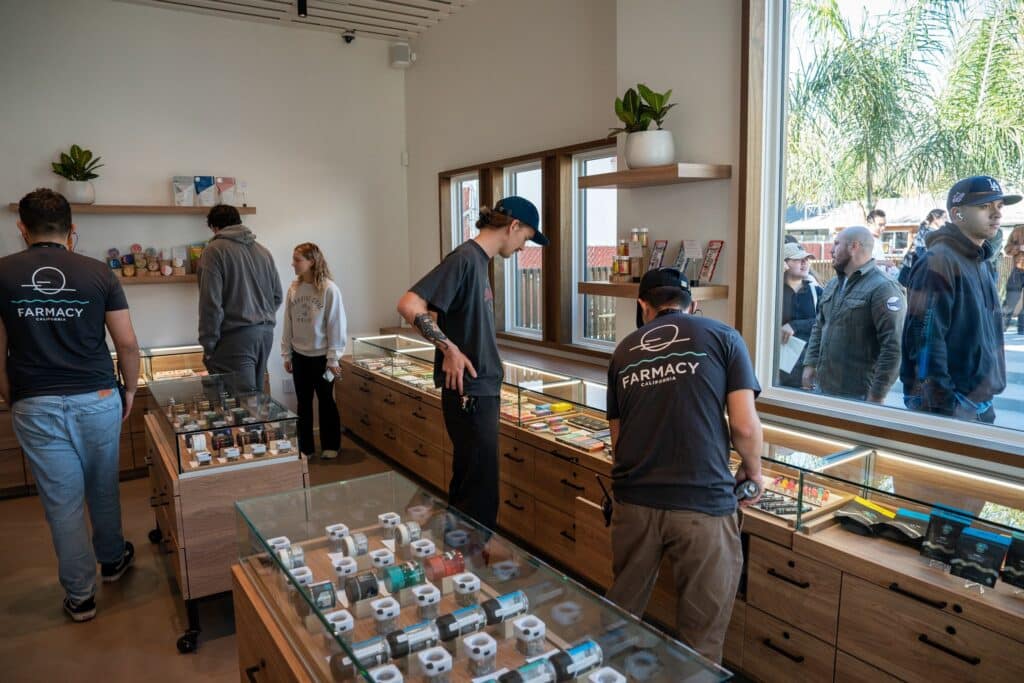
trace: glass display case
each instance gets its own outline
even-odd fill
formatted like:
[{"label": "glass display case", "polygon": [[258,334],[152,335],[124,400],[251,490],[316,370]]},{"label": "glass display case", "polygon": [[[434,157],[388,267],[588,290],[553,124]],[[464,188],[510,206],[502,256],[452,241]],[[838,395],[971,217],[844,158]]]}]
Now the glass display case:
[{"label": "glass display case", "polygon": [[[200,345],[183,345],[181,346],[155,347],[140,348],[140,368],[138,386],[145,386],[152,382],[173,379],[202,376],[207,374],[203,361],[203,351]],[[117,353],[111,351],[111,358],[116,363]]]},{"label": "glass display case", "polygon": [[149,385],[150,395],[148,409],[154,416],[166,443],[171,444],[177,460],[178,474],[195,473],[272,459],[299,457],[297,438],[297,416],[292,412],[269,396],[260,392],[242,392],[237,389],[232,375],[224,374],[155,381]]},{"label": "glass display case", "polygon": [[238,502],[239,562],[312,679],[328,681],[567,681],[613,683],[620,681],[715,681],[729,679],[729,672],[615,607],[511,543],[447,508],[443,502],[408,480],[392,472],[297,491]]}]

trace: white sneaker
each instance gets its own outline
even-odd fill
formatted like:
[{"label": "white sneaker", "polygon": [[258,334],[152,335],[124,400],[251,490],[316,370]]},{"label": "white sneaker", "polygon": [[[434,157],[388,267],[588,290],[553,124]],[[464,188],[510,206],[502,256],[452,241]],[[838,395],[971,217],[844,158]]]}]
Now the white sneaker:
[{"label": "white sneaker", "polygon": [[338,457],[338,451],[334,450],[324,450],[321,454],[321,459],[333,459]]}]

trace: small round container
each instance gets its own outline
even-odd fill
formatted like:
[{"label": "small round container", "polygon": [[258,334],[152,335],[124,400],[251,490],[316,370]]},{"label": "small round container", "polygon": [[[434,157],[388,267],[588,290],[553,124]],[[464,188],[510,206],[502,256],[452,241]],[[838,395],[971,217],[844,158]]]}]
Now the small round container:
[{"label": "small round container", "polygon": [[438,646],[417,653],[416,658],[419,670],[424,677],[432,683],[448,683],[453,666],[452,656],[444,647]]},{"label": "small round container", "polygon": [[520,572],[520,564],[511,560],[504,560],[496,563],[491,567],[495,580],[499,582],[504,582],[510,580],[519,576]]},{"label": "small round container", "polygon": [[456,603],[461,607],[465,607],[478,604],[479,600],[479,593],[481,586],[481,581],[475,574],[467,572],[453,576],[453,581],[455,588],[455,593]]},{"label": "small round container", "polygon": [[417,505],[415,506],[410,506],[406,511],[408,518],[422,526],[429,521],[431,514],[431,507],[424,505]]},{"label": "small round container", "polygon": [[629,239],[619,239],[617,245],[616,256],[624,256],[628,257],[629,253]]},{"label": "small round container", "polygon": [[343,552],[342,539],[349,535],[349,530],[346,524],[339,524],[328,525],[325,530],[329,543],[332,552]]},{"label": "small round container", "polygon": [[620,275],[630,275],[630,267],[631,263],[628,254],[623,256],[616,256],[613,262],[613,273]]},{"label": "small round container", "polygon": [[384,570],[384,578],[385,584],[389,592],[393,594],[399,591],[419,584],[425,582],[425,571],[420,563],[414,562],[406,562],[400,565],[388,567]]},{"label": "small round container", "polygon": [[424,566],[428,581],[438,581],[446,577],[460,573],[465,570],[465,562],[464,557],[460,551],[450,551],[440,555],[435,555],[426,559]]},{"label": "small round container", "polygon": [[348,557],[358,557],[366,554],[368,550],[368,539],[364,533],[356,532],[342,538],[342,547],[341,551]]},{"label": "small round container", "polygon": [[407,546],[411,543],[420,539],[422,535],[421,526],[416,522],[410,521],[398,525],[395,530],[395,539],[399,546]]},{"label": "small round container", "polygon": [[284,536],[279,537],[275,537],[267,540],[266,543],[275,551],[288,548],[291,544],[290,540]]},{"label": "small round container", "polygon": [[377,597],[379,594],[379,583],[377,577],[371,572],[365,572],[365,573],[349,577],[345,582],[345,591],[350,605],[365,599]]},{"label": "small round container", "polygon": [[369,670],[368,674],[373,683],[403,683],[404,678],[400,670],[394,664],[391,664]]},{"label": "small round container", "polygon": [[450,547],[458,549],[468,544],[469,540],[469,534],[465,530],[459,529],[455,529],[445,533],[445,544]]},{"label": "small round container", "polygon": [[354,576],[358,571],[358,563],[356,559],[351,557],[342,557],[332,562],[336,574],[340,582],[344,582],[347,577]]},{"label": "small round container", "polygon": [[493,637],[485,633],[478,633],[465,637],[462,641],[464,650],[469,661],[469,671],[475,677],[486,675],[495,671],[496,665],[497,643]]},{"label": "small round container", "polygon": [[398,621],[400,614],[400,604],[393,598],[387,597],[375,600],[371,603],[371,607],[376,626],[376,631],[378,635],[385,635],[394,631],[398,628]]},{"label": "small round container", "polygon": [[627,678],[621,673],[610,667],[604,667],[590,674],[587,679],[588,683],[627,683]]},{"label": "small round container", "polygon": [[568,601],[554,605],[551,610],[551,618],[557,623],[562,626],[568,626],[578,623],[582,618],[583,610],[579,603]]},{"label": "small round container", "polygon": [[513,630],[516,640],[517,650],[526,657],[535,657],[544,653],[546,632],[546,626],[543,621],[532,615],[527,615],[513,621]]},{"label": "small round container", "polygon": [[421,539],[412,542],[410,545],[410,553],[412,557],[423,560],[436,554],[436,547],[433,541],[426,539]]},{"label": "small round container", "polygon": [[439,613],[441,598],[441,593],[439,589],[432,584],[423,584],[412,588],[412,593],[414,597],[417,605],[418,615],[421,620],[434,620],[438,617]]},{"label": "small round container", "polygon": [[378,577],[383,580],[384,576],[384,569],[391,567],[395,564],[395,556],[390,550],[384,549],[375,549],[369,553],[373,566],[378,572]]},{"label": "small round container", "polygon": [[396,527],[401,523],[401,518],[396,512],[389,512],[378,515],[378,522],[384,530],[386,538],[390,539],[394,537]]},{"label": "small round container", "polygon": [[631,654],[626,657],[624,661],[625,672],[627,676],[641,682],[649,680],[657,674],[661,667],[660,662],[655,654],[651,652],[642,650]]},{"label": "small round container", "polygon": [[305,566],[305,561],[304,552],[301,546],[291,546],[278,550],[278,557],[284,567],[289,570]]},{"label": "small round container", "polygon": [[354,619],[349,611],[343,609],[329,612],[323,616],[331,626],[331,632],[324,635],[329,646],[331,644],[335,636],[347,644],[351,644],[351,637],[355,624]]}]

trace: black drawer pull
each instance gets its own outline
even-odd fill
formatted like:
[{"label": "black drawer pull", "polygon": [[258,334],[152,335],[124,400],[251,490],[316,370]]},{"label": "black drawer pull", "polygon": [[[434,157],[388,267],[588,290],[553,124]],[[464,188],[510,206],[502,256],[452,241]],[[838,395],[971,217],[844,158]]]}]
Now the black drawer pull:
[{"label": "black drawer pull", "polygon": [[565,530],[559,532],[562,537],[573,543],[577,542],[576,541],[576,538]]},{"label": "black drawer pull", "polygon": [[794,662],[799,664],[804,662],[805,658],[803,655],[795,655],[778,646],[773,643],[770,638],[766,638],[762,641],[764,646],[778,653]]},{"label": "black drawer pull", "polygon": [[366,416],[362,416],[359,421],[363,425],[368,427],[371,426],[371,422],[369,420]]},{"label": "black drawer pull", "polygon": [[384,434],[385,438],[389,439],[390,440],[395,441],[397,440],[397,436],[392,432],[385,432]]},{"label": "black drawer pull", "polygon": [[585,487],[573,483],[564,478],[560,479],[560,483],[573,489],[579,491],[585,491]]},{"label": "black drawer pull", "polygon": [[397,402],[389,397],[385,397],[382,402],[388,405],[397,405]]},{"label": "black drawer pull", "polygon": [[413,417],[414,417],[421,420],[427,420],[426,416],[422,415],[416,410],[415,410],[411,413]]},{"label": "black drawer pull", "polygon": [[575,456],[569,456],[565,455],[554,449],[547,451],[553,455],[562,460],[569,462],[573,464],[579,464],[579,458]]},{"label": "black drawer pull", "polygon": [[946,601],[934,600],[917,594],[900,587],[899,584],[894,582],[889,585],[889,590],[905,596],[914,600],[920,602],[937,609],[942,610],[946,608],[948,603]]},{"label": "black drawer pull", "polygon": [[251,666],[245,669],[245,673],[249,681],[253,683],[258,683],[255,674],[259,671],[265,668],[266,665],[265,660],[261,659],[257,665]]},{"label": "black drawer pull", "polygon": [[510,507],[518,511],[525,511],[525,506],[519,505],[514,503],[510,500],[506,499],[503,502]]},{"label": "black drawer pull", "polygon": [[805,581],[800,581],[784,575],[777,572],[774,568],[767,569],[767,572],[770,576],[789,583],[802,589],[806,589],[810,587],[812,583]]},{"label": "black drawer pull", "polygon": [[422,458],[428,458],[429,456],[428,454],[423,452],[417,447],[412,451],[414,455],[416,455]]},{"label": "black drawer pull", "polygon": [[932,640],[925,634],[920,634],[918,640],[923,643],[938,650],[967,663],[973,666],[980,664],[982,658],[973,656],[965,655]]},{"label": "black drawer pull", "polygon": [[370,388],[366,385],[362,385],[358,387],[358,391],[362,392],[363,393],[371,393],[371,392]]},{"label": "black drawer pull", "polygon": [[520,464],[525,463],[525,458],[518,458],[514,457],[511,453],[505,452],[502,456],[513,462]]}]

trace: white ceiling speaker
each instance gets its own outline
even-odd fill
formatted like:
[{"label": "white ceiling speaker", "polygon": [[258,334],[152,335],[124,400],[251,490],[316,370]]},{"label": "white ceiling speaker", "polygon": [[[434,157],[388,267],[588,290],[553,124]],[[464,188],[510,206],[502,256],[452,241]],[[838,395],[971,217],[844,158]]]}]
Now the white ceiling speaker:
[{"label": "white ceiling speaker", "polygon": [[416,61],[416,55],[412,50],[408,42],[398,41],[391,44],[389,49],[390,67],[397,69],[407,69]]}]

